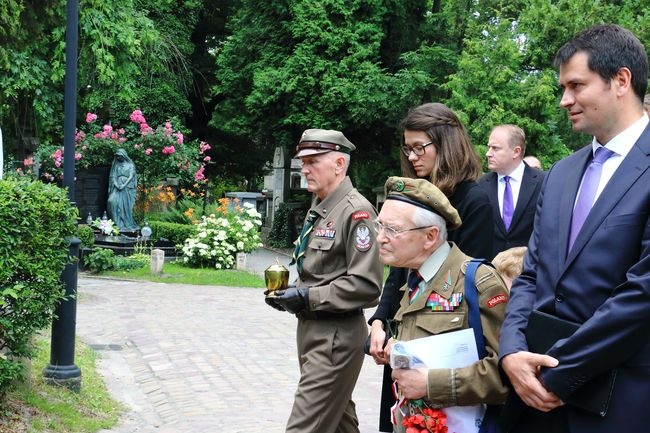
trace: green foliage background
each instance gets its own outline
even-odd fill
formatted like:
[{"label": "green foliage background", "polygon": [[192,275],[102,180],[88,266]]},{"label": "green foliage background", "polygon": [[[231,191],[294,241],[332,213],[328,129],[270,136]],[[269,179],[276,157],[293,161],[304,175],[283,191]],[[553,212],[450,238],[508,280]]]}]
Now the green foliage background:
[{"label": "green foliage background", "polygon": [[[123,124],[132,109],[141,108],[156,125],[174,117],[181,119],[193,137],[211,142],[214,163],[207,172],[213,179],[248,180],[249,188],[254,188],[278,144],[291,155],[302,130],[309,127],[340,128],[357,146],[351,171],[355,184],[370,197],[372,188],[382,185],[386,176],[398,173],[398,123],[410,107],[429,101],[445,102],[462,117],[480,154],[492,125],[509,121],[520,125],[527,131],[529,152],[538,155],[546,167],[589,140],[573,134],[559,103],[556,73],[551,66],[555,51],[576,32],[595,23],[614,22],[633,30],[648,47],[650,42],[650,11],[645,0],[490,0],[474,2],[463,0],[275,0],[271,2],[239,0],[80,0],[79,87],[79,124],[88,110]],[[61,144],[62,140],[65,16],[65,0],[0,0],[0,120],[7,144],[14,147],[35,137],[39,143]]]}]

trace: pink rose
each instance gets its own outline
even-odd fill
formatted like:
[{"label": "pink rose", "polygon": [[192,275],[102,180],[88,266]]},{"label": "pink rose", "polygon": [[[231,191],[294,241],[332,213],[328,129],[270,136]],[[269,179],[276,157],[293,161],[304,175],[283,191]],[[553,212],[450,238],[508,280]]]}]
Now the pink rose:
[{"label": "pink rose", "polygon": [[194,177],[195,181],[201,181],[205,179],[204,170],[204,166],[202,165],[195,173]]},{"label": "pink rose", "polygon": [[183,144],[183,142],[184,138],[182,133],[180,132],[178,132],[173,135],[177,138],[177,144]]},{"label": "pink rose", "polygon": [[139,124],[146,123],[146,121],[141,111],[139,110],[135,110],[131,113],[130,117],[131,121]]},{"label": "pink rose", "polygon": [[97,119],[97,115],[93,113],[88,112],[86,116],[86,123],[91,123]]}]

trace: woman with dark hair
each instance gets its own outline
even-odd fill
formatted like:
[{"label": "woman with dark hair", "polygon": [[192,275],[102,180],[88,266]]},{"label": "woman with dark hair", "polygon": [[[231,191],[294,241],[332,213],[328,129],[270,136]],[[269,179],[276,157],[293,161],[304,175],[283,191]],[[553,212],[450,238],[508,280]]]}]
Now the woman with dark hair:
[{"label": "woman with dark hair", "polygon": [[[470,142],[466,129],[452,110],[440,103],[426,103],[410,110],[402,122],[401,163],[402,176],[406,177],[427,179],[443,192],[460,215],[462,224],[460,228],[448,232],[448,241],[452,241],[467,255],[478,258],[490,257],[492,251],[493,225],[492,211],[487,194],[476,182],[482,173],[480,161]],[[389,332],[389,323],[398,309],[403,292],[399,290],[407,282],[408,268],[391,268],[384,286],[379,306],[368,322],[371,326],[370,353],[378,364],[385,364],[384,371],[379,429],[383,432],[393,432],[390,409],[395,402],[392,390],[391,368],[383,348]]]},{"label": "woman with dark hair", "polygon": [[135,165],[124,149],[118,149],[115,153],[109,176],[109,194],[107,206],[109,216],[115,223],[118,227],[120,231],[133,231],[138,230],[138,226],[133,219],[132,209],[135,203],[137,181]]}]

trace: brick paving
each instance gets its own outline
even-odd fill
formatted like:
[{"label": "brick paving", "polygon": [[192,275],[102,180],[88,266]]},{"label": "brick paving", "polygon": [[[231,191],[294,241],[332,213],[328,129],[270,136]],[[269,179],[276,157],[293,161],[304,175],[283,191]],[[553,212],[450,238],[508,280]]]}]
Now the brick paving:
[{"label": "brick paving", "polygon": [[[282,433],[289,414],[298,377],[298,367],[295,349],[295,317],[276,311],[264,304],[262,289],[184,285],[102,279],[80,276],[78,284],[77,335],[100,354],[99,369],[111,393],[127,407],[119,425],[110,431],[114,433]],[[362,433],[376,433],[381,379],[381,369],[367,356],[354,395]],[[265,256],[253,258],[258,269],[264,269]]]}]

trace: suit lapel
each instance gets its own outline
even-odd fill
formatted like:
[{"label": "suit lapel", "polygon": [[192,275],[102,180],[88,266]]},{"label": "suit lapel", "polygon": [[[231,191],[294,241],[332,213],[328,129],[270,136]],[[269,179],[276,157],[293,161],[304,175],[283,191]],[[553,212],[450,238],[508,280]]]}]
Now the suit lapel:
[{"label": "suit lapel", "polygon": [[559,263],[559,268],[563,268],[566,261],[572,214],[577,194],[582,178],[586,166],[591,157],[592,152],[591,147],[591,143],[576,153],[575,163],[574,167],[580,167],[579,171],[570,166],[565,179],[565,193],[561,195],[560,205],[558,219],[558,248],[557,255]]},{"label": "suit lapel", "polygon": [[488,181],[489,186],[488,190],[488,194],[490,202],[493,203],[492,210],[493,208],[493,217],[497,228],[506,236],[506,231],[501,214],[499,212],[498,184],[498,176],[496,172],[491,172]]},{"label": "suit lapel", "polygon": [[528,165],[525,165],[525,167],[519,192],[517,203],[510,227],[511,231],[514,228],[521,218],[530,201],[537,184],[535,177]]},{"label": "suit lapel", "polygon": [[648,153],[641,150],[641,148],[635,145],[618,168],[597,199],[587,217],[581,229],[567,258],[565,266],[570,265],[571,261],[576,257],[603,222],[611,213],[613,208],[617,205],[624,195],[622,192],[628,191],[637,180],[649,167],[650,163]]}]

